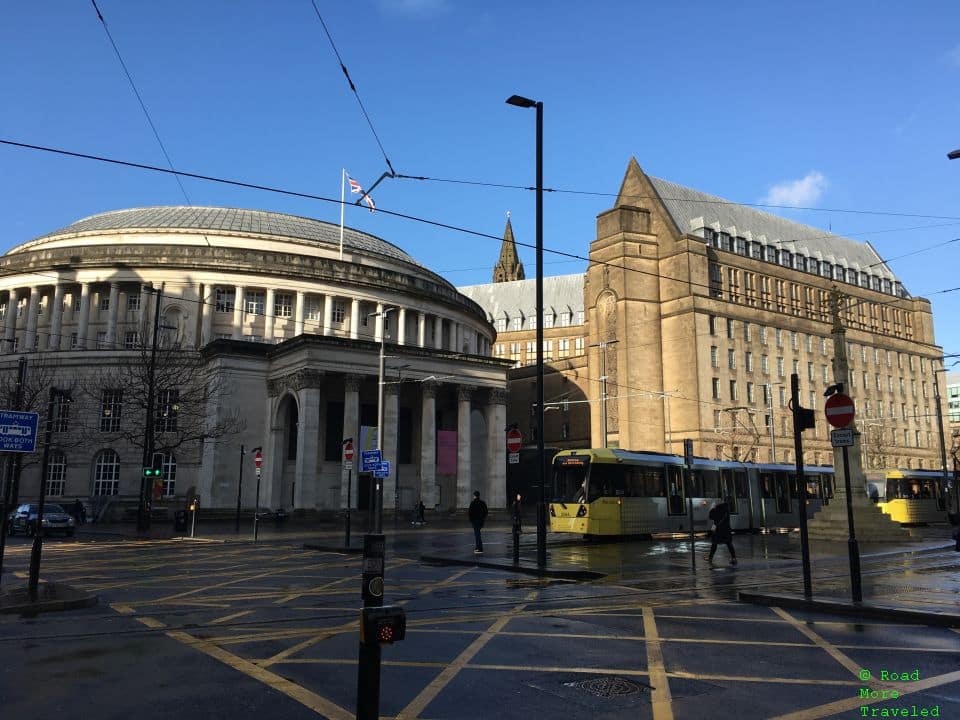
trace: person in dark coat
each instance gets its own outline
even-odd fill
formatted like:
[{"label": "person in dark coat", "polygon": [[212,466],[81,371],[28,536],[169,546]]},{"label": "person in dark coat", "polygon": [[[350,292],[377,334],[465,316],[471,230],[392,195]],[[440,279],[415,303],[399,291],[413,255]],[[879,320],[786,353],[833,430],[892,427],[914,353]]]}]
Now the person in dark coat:
[{"label": "person in dark coat", "polygon": [[521,502],[522,498],[520,493],[516,493],[515,500],[513,506],[513,523],[514,527],[518,533],[522,533],[522,504]]},{"label": "person in dark coat", "polygon": [[487,505],[480,497],[479,491],[474,491],[474,498],[469,507],[468,515],[474,530],[475,536],[475,554],[483,554],[483,549],[481,531],[488,513],[488,509]]},{"label": "person in dark coat", "polygon": [[78,497],[71,506],[70,513],[74,518],[76,525],[81,525],[83,520],[84,510],[83,505]]},{"label": "person in dark coat", "polygon": [[712,562],[719,543],[725,544],[729,551],[731,557],[730,562],[731,565],[736,565],[737,561],[734,547],[732,543],[732,531],[730,521],[729,505],[721,499],[709,512],[709,518],[714,524],[711,547],[708,560]]}]

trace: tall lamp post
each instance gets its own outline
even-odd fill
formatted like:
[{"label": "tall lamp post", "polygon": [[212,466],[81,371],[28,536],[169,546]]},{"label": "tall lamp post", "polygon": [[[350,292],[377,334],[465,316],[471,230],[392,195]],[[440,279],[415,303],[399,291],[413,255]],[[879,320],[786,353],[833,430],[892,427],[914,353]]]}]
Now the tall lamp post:
[{"label": "tall lamp post", "polygon": [[610,345],[616,344],[619,340],[613,340],[609,341],[601,341],[595,344],[589,346],[599,348],[601,365],[601,374],[600,378],[601,386],[601,440],[603,448],[608,448],[607,415],[607,386],[606,363],[606,348]]},{"label": "tall lamp post", "polygon": [[[378,317],[380,341],[378,387],[377,424],[377,448],[382,454],[383,442],[383,431],[385,357],[386,319],[390,312],[396,310],[394,306],[383,307],[377,312],[368,314],[368,317]],[[376,520],[375,533],[382,533],[382,515],[383,509],[382,480],[377,478],[375,484],[376,491],[374,495],[374,513]]]},{"label": "tall lamp post", "polygon": [[544,502],[545,470],[545,455],[543,431],[544,427],[544,378],[543,355],[543,103],[517,95],[512,95],[506,100],[507,104],[523,108],[535,108],[536,112],[536,305],[537,325],[536,329],[537,359],[536,363],[537,391],[537,457],[538,477],[537,534],[537,563],[540,568],[546,566],[546,508]]},{"label": "tall lamp post", "polygon": [[[947,465],[942,409],[942,400],[939,389],[938,374],[942,373],[946,374],[947,370],[944,362],[944,366],[940,368],[935,368],[933,375],[934,394],[936,415],[939,432],[939,439],[943,478],[943,486],[942,492],[946,492],[950,485],[949,481]],[[960,486],[955,481],[953,490],[954,492],[954,501],[952,504],[954,511],[960,515]],[[958,353],[957,354],[944,355],[942,362],[948,357],[953,358],[958,357]],[[956,365],[956,361],[952,364]]]}]

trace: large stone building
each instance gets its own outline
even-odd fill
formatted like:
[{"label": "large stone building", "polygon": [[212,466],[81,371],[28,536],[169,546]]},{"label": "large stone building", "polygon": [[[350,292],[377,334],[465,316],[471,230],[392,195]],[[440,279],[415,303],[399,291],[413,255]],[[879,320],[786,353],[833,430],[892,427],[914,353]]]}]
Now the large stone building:
[{"label": "large stone building", "polygon": [[[794,462],[791,415],[788,407],[791,373],[800,376],[800,404],[816,410],[817,428],[805,434],[806,463],[832,464],[828,428],[822,414],[825,387],[834,383],[831,292],[839,292],[850,367],[846,390],[857,402],[858,422],[863,435],[864,467],[941,467],[932,379],[943,352],[935,343],[930,301],[911,296],[869,243],[855,241],[646,175],[634,159],[630,161],[614,207],[598,216],[596,238],[590,243],[589,266],[584,274],[545,278],[545,443],[562,446],[606,444],[631,449],[682,453],[683,439],[692,438],[697,455],[727,459]],[[460,288],[482,306],[498,331],[493,354],[512,360],[508,421],[518,423],[533,439],[534,360],[533,280]]]},{"label": "large stone building", "polygon": [[[256,501],[250,448],[263,448],[262,506],[324,511],[368,505],[370,480],[353,472],[350,491],[341,459],[342,439],[352,436],[356,445],[376,443],[380,352],[385,348],[383,455],[392,465],[384,484],[384,506],[411,509],[419,498],[430,508],[466,508],[476,488],[494,505],[504,505],[504,446],[506,361],[490,357],[495,332],[481,308],[392,243],[354,230],[329,223],[277,213],[222,208],[156,207],[101,213],[12,248],[0,260],[0,336],[5,341],[0,363],[5,377],[15,377],[18,358],[26,357],[31,379],[47,372],[50,384],[72,389],[73,403],[68,412],[58,397],[48,481],[49,495],[88,498],[97,509],[137,504],[144,448],[132,439],[146,424],[141,387],[122,385],[116,372],[148,361],[155,318],[159,320],[161,348],[197,358],[197,376],[217,390],[204,398],[205,407],[187,407],[188,388],[156,387],[156,448],[165,448],[160,505],[172,505],[192,488],[207,508],[252,507]],[[190,438],[167,443],[193,410],[207,429]],[[35,498],[39,489],[39,467],[26,463],[19,496]],[[247,463],[247,478],[240,488],[241,462]]]}]

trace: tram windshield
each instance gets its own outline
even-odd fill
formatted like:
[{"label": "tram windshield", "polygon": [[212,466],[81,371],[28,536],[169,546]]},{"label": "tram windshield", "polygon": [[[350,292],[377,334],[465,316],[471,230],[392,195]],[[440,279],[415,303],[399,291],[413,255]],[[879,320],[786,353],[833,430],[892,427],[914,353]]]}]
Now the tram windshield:
[{"label": "tram windshield", "polygon": [[556,458],[554,466],[554,485],[558,501],[574,503],[586,501],[587,474],[590,467],[588,457],[578,457],[564,456]]},{"label": "tram windshield", "polygon": [[886,500],[901,499],[919,499],[938,498],[940,494],[938,481],[933,479],[902,478],[887,480]]}]

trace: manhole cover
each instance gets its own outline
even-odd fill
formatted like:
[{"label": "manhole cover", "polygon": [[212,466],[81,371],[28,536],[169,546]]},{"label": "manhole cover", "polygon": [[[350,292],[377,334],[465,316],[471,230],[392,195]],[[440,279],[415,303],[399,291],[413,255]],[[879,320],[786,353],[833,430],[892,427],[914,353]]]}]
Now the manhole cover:
[{"label": "manhole cover", "polygon": [[577,688],[600,698],[612,698],[629,696],[641,693],[645,688],[629,680],[619,677],[599,677],[564,684],[567,686]]}]

